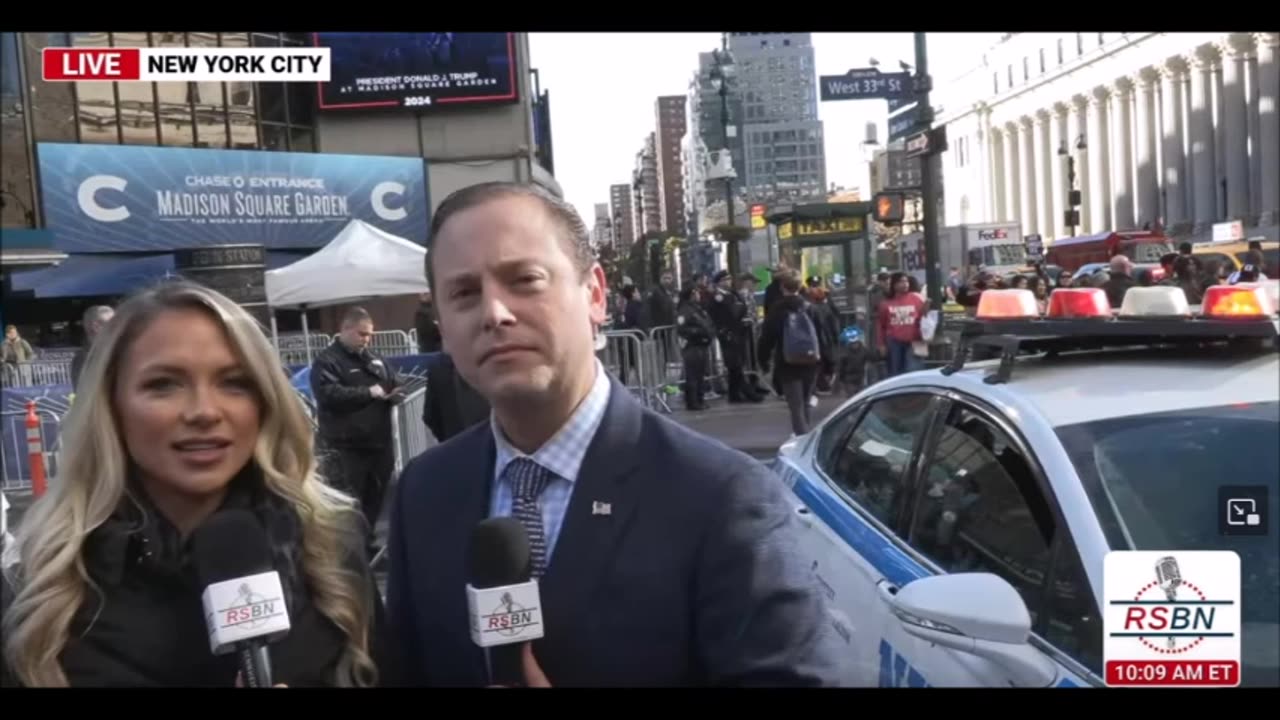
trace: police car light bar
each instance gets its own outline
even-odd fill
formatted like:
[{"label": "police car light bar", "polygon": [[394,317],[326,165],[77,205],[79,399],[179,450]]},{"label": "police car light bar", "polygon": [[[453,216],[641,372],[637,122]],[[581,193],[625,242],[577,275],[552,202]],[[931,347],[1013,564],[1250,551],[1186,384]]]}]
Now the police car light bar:
[{"label": "police car light bar", "polygon": [[1155,317],[1176,318],[1188,318],[1191,314],[1189,304],[1184,291],[1180,287],[1163,286],[1141,287],[1134,286],[1128,289],[1125,293],[1118,316],[1122,318]]},{"label": "police car light bar", "polygon": [[1251,283],[1233,285],[1219,285],[1211,286],[1206,289],[1202,303],[1202,312],[1206,317],[1223,318],[1250,319],[1267,318],[1275,315],[1276,309],[1267,290],[1260,285]]},{"label": "police car light bar", "polygon": [[1052,292],[1049,299],[1048,318],[1112,318],[1112,312],[1105,291],[1100,288],[1059,288]]},{"label": "police car light bar", "polygon": [[988,320],[1013,319],[1025,319],[1038,318],[1040,315],[1034,294],[1028,289],[994,289],[984,291],[980,294],[978,307],[975,314],[977,318]]},{"label": "police car light bar", "polygon": [[1028,290],[984,291],[982,297],[993,296],[984,309],[987,315],[954,322],[952,326],[960,330],[959,343],[952,361],[940,371],[946,376],[963,369],[974,346],[1000,350],[999,369],[983,378],[990,385],[1009,381],[1015,362],[1024,354],[1057,353],[1104,349],[1143,348],[1159,352],[1174,346],[1202,347],[1208,343],[1273,352],[1280,351],[1280,321],[1266,287],[1238,285],[1211,287],[1204,298],[1203,314],[1192,314],[1182,288],[1166,286],[1128,289],[1121,311],[1113,315],[1101,289],[1091,288],[1058,296],[1058,310],[1046,317],[1028,314],[1027,299],[1035,300]]}]

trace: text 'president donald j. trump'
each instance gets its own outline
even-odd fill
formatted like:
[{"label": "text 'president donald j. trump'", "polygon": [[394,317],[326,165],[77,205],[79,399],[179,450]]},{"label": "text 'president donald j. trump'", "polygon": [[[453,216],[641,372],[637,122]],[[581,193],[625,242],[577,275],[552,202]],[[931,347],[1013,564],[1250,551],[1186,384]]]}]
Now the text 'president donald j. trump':
[{"label": "text 'president donald j. trump'", "polygon": [[466,549],[474,527],[488,516],[514,516],[526,527],[540,588],[545,636],[532,644],[535,662],[551,686],[819,686],[839,684],[840,658],[848,649],[831,631],[826,608],[798,546],[796,522],[781,483],[760,463],[644,408],[604,370],[595,355],[595,337],[606,313],[605,276],[590,247],[586,228],[572,207],[536,186],[493,182],[462,189],[442,202],[433,219],[427,264],[444,346],[463,378],[491,402],[493,418],[418,456],[403,472],[392,514],[388,606],[393,632],[401,646],[398,675],[408,685],[480,686],[494,684],[485,653],[471,643],[468,626]]}]

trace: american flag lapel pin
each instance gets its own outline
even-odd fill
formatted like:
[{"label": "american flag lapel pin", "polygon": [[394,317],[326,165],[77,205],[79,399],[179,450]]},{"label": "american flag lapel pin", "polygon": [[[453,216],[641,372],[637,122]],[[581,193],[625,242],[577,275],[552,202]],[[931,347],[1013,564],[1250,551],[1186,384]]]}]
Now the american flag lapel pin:
[{"label": "american flag lapel pin", "polygon": [[593,501],[592,510],[592,515],[602,515],[607,516],[611,515],[612,510],[611,503],[597,501]]}]

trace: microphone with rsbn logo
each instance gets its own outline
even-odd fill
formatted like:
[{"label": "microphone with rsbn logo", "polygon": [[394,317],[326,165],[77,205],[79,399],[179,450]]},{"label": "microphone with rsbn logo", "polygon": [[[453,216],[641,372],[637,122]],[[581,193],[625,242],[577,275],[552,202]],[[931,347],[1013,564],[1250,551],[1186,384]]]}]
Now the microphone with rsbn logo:
[{"label": "microphone with rsbn logo", "polygon": [[218,655],[236,652],[244,684],[248,687],[271,687],[273,683],[268,644],[289,633],[290,624],[279,574],[273,569],[271,548],[265,530],[251,513],[241,510],[227,510],[215,514],[193,533],[192,541],[195,564],[201,584],[205,586],[202,598],[212,653]]},{"label": "microphone with rsbn logo", "polygon": [[473,531],[469,552],[469,581],[466,588],[472,641],[486,650],[489,657],[491,681],[498,685],[515,687],[525,685],[521,656],[524,643],[543,637],[544,631],[538,583],[531,579],[532,557],[528,535],[520,522],[510,517],[494,517],[482,521]]}]

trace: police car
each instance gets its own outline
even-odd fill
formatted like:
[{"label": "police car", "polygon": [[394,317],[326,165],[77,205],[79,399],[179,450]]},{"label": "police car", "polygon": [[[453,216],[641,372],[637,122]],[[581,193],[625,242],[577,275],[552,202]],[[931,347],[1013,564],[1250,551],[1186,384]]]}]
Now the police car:
[{"label": "police car", "polygon": [[[1234,549],[1242,560],[1242,685],[1280,685],[1280,569],[1274,524],[1280,513],[1280,347],[1274,288],[1239,285],[1208,288],[1200,308],[1191,308],[1179,287],[1131,288],[1117,313],[1099,288],[1056,289],[1042,318],[1029,290],[986,291],[973,320],[964,322],[956,359],[945,368],[904,374],[872,385],[780,451],[773,467],[793,492],[814,577],[831,601],[831,624],[849,645],[850,681],[855,685],[1047,687],[1104,686],[1101,615],[1104,555],[1110,550]],[[1271,526],[1268,536],[1223,536],[1220,485],[1265,485]],[[995,347],[999,360],[965,363],[971,348]]]}]

